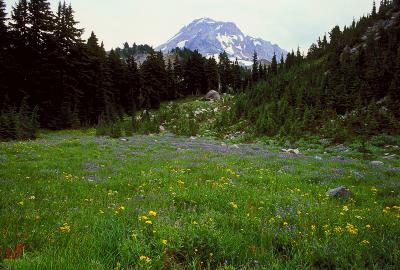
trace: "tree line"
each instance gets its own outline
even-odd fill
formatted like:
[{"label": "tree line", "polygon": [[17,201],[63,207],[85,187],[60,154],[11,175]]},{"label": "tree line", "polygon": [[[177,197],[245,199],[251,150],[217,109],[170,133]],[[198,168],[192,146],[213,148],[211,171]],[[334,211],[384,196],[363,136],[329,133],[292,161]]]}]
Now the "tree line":
[{"label": "tree line", "polygon": [[[49,0],[20,0],[13,6],[9,18],[6,13],[6,6],[4,0],[0,0],[0,138],[34,137],[34,132],[29,136],[18,135],[18,126],[22,126],[21,119],[30,118],[31,131],[38,126],[49,129],[62,129],[96,125],[100,121],[113,121],[127,114],[133,115],[137,109],[157,109],[162,101],[180,98],[191,95],[201,95],[212,89],[228,92],[234,89],[246,89],[252,82],[251,73],[239,65],[237,61],[232,62],[225,53],[221,53],[218,60],[213,58],[207,59],[197,52],[178,48],[167,55],[155,51],[147,45],[131,45],[125,43],[123,47],[107,52],[93,31],[87,41],[82,39],[83,29],[79,28],[71,5],[60,1],[56,13],[52,12]],[[142,63],[138,64],[137,58],[142,54],[149,55]],[[19,113],[28,117],[18,117]]]}]

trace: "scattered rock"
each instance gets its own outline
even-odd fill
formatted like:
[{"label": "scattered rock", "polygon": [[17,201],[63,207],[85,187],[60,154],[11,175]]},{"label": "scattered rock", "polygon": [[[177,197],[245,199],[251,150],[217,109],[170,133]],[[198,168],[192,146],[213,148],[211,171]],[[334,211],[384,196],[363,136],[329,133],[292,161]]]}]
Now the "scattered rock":
[{"label": "scattered rock", "polygon": [[345,162],[350,161],[344,157],[339,155],[340,156],[335,156],[330,159],[333,161],[347,163]]},{"label": "scattered rock", "polygon": [[334,147],[332,149],[337,152],[348,152],[349,150],[347,147],[342,144],[338,144],[340,145],[337,145]]},{"label": "scattered rock", "polygon": [[198,139],[194,136],[191,136],[190,138],[191,140],[195,140]]},{"label": "scattered rock", "polygon": [[335,168],[334,170],[333,168],[333,173],[340,175],[345,173],[345,170],[341,168]]},{"label": "scattered rock", "polygon": [[353,196],[353,193],[348,189],[344,186],[340,186],[340,187],[335,188],[327,191],[327,195],[332,198],[347,198]]},{"label": "scattered rock", "polygon": [[86,180],[90,183],[98,183],[102,182],[102,179],[95,175],[90,175],[86,177]]},{"label": "scattered rock", "polygon": [[319,156],[318,156],[313,157],[317,160],[322,160],[323,158]]},{"label": "scattered rock", "polygon": [[300,155],[300,153],[299,149],[281,149],[282,152],[290,154]]},{"label": "scattered rock", "polygon": [[384,157],[383,158],[383,159],[390,160],[395,160],[396,158],[396,154],[393,154],[385,153]]},{"label": "scattered rock", "polygon": [[166,130],[164,126],[160,125],[159,128],[160,132],[165,132],[165,130]]},{"label": "scattered rock", "polygon": [[239,149],[240,147],[236,144],[235,144],[230,147],[234,149]]},{"label": "scattered rock", "polygon": [[400,168],[397,167],[389,169],[389,172],[396,173],[400,173]]},{"label": "scattered rock", "polygon": [[216,91],[215,90],[211,90],[205,95],[205,99],[208,100],[220,100],[221,98],[220,94]]},{"label": "scattered rock", "polygon": [[100,167],[95,163],[91,162],[87,162],[83,164],[84,170],[88,171],[89,172],[96,172],[100,170]]},{"label": "scattered rock", "polygon": [[371,160],[370,165],[376,166],[380,166],[384,165],[384,162],[380,161],[372,161]]},{"label": "scattered rock", "polygon": [[129,140],[126,138],[120,138],[120,142],[121,141],[127,142]]}]

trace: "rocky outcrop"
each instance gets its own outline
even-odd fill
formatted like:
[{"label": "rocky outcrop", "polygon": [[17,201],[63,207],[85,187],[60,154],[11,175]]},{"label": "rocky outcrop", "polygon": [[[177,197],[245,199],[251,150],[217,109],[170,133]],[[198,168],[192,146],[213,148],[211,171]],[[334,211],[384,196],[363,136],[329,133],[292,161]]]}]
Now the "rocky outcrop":
[{"label": "rocky outcrop", "polygon": [[215,90],[211,90],[205,95],[205,99],[208,100],[220,100],[221,98],[220,94],[216,91]]}]

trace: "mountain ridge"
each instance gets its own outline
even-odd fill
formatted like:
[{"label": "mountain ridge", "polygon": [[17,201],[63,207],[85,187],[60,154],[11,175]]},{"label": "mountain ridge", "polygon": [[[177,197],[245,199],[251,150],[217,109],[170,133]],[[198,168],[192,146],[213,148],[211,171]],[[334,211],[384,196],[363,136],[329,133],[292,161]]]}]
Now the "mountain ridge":
[{"label": "mountain ridge", "polygon": [[235,60],[237,58],[240,64],[248,66],[252,64],[252,59],[254,52],[257,52],[259,59],[264,59],[270,62],[275,52],[278,58],[282,55],[286,58],[287,51],[275,44],[260,38],[255,38],[244,34],[234,22],[228,22],[218,21],[205,17],[193,21],[180,29],[180,31],[167,41],[155,48],[165,53],[167,53],[176,48],[186,48],[192,50],[197,50],[204,56],[217,58],[220,53],[226,52],[231,60]]}]

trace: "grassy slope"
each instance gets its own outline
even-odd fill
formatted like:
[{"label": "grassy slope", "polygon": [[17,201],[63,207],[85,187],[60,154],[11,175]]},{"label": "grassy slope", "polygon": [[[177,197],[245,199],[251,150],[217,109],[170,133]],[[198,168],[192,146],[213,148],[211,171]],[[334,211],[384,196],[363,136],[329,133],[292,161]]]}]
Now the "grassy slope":
[{"label": "grassy slope", "polygon": [[[266,269],[352,268],[395,269],[399,267],[400,217],[399,201],[400,197],[399,174],[392,169],[400,166],[399,160],[387,161],[380,167],[373,167],[366,161],[354,160],[334,161],[331,156],[344,155],[332,149],[325,155],[325,149],[309,149],[304,157],[285,157],[261,144],[239,145],[239,150],[212,140],[199,139],[193,140],[165,135],[130,137],[128,142],[94,137],[92,131],[84,132],[45,133],[42,139],[32,142],[0,143],[0,246],[2,250],[23,242],[27,246],[24,256],[14,261],[2,261],[0,267],[7,269],[163,269],[224,269],[250,269],[258,267]],[[346,201],[328,199],[324,194],[328,189],[345,184],[355,193],[354,198]],[[146,216],[153,224],[146,224],[142,216]],[[321,155],[322,160],[314,159],[315,154]],[[156,217],[150,215],[149,211],[158,212]]]}]

